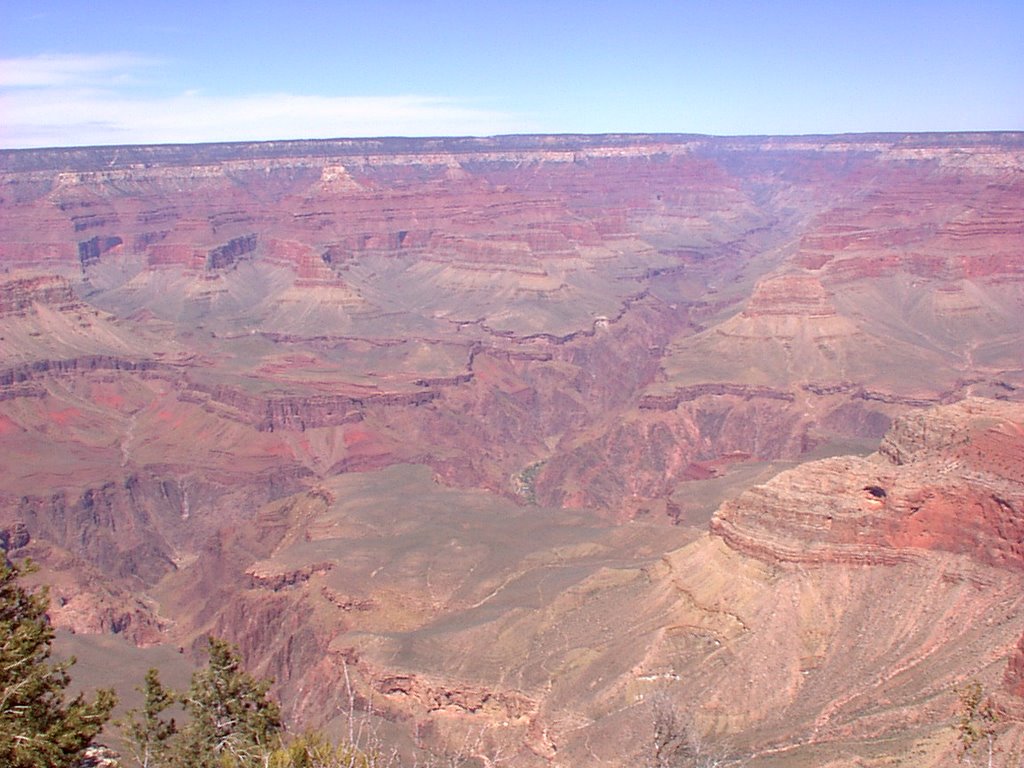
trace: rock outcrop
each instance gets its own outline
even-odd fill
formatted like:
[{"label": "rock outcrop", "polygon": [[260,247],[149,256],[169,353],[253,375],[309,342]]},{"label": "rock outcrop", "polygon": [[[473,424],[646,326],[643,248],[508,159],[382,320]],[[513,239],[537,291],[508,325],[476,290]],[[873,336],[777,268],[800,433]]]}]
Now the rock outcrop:
[{"label": "rock outcrop", "polygon": [[[895,734],[891,753],[925,754],[950,715],[953,686],[977,675],[1011,705],[1022,684],[1022,416],[1024,397],[1024,134],[1007,133],[816,137],[587,136],[353,140],[0,152],[0,546],[13,557],[33,556],[53,586],[56,627],[196,650],[208,631],[237,640],[257,671],[275,677],[285,710],[297,724],[318,726],[354,702],[439,749],[486,732],[480,743],[519,766],[621,764],[647,733],[645,698],[685,678],[700,727],[728,738],[765,766],[790,749],[807,764],[855,765],[868,739]],[[914,764],[941,765],[939,749]]]},{"label": "rock outcrop", "polygon": [[878,453],[868,457],[839,457],[806,463],[740,495],[717,510],[711,524],[713,532],[735,548],[758,557],[795,562],[893,563],[913,559],[919,550],[954,552],[994,567],[1024,569],[1024,408],[1019,404],[969,398],[956,404],[898,418],[884,439]]},{"label": "rock outcrop", "polygon": [[11,280],[0,281],[0,316],[24,314],[37,303],[58,308],[74,306],[77,302],[69,281],[57,275],[38,275],[40,276],[24,277]]}]

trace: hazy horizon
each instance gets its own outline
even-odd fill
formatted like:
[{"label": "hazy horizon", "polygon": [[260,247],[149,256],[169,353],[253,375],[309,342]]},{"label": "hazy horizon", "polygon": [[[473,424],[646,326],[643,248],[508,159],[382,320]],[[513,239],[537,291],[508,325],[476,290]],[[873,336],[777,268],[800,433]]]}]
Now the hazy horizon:
[{"label": "hazy horizon", "polygon": [[581,2],[501,4],[388,0],[377,3],[296,4],[246,3],[157,5],[101,1],[82,8],[66,0],[14,1],[0,45],[0,148],[13,148],[379,137],[478,136],[538,134],[671,133],[725,136],[1012,131],[1024,128],[1024,5],[1003,0],[975,3],[806,3]]}]

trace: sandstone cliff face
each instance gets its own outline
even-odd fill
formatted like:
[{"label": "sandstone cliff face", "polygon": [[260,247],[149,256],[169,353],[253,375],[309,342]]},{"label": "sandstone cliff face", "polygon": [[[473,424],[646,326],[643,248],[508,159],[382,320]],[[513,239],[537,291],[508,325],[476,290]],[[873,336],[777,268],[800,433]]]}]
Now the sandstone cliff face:
[{"label": "sandstone cliff face", "polygon": [[0,314],[5,315],[26,313],[36,302],[60,308],[73,306],[76,302],[70,283],[65,279],[55,275],[32,276],[3,282],[0,286]]},{"label": "sandstone cliff face", "polygon": [[[337,477],[319,492],[261,512],[256,525],[288,534],[258,534],[259,542],[280,542],[253,566],[241,603],[215,612],[218,631],[232,633],[283,682],[295,712],[307,715],[345,705],[339,692],[351,686],[356,698],[392,718],[430,725],[435,736],[484,731],[488,749],[515,756],[516,763],[574,765],[589,758],[621,762],[624,742],[641,744],[649,727],[647,701],[660,694],[679,699],[704,731],[762,766],[821,761],[852,766],[867,759],[881,738],[890,757],[938,767],[950,760],[955,687],[978,677],[995,693],[1005,717],[999,738],[1007,747],[1021,735],[1020,644],[1024,626],[1020,471],[1024,413],[1017,403],[972,399],[897,419],[883,443],[915,457],[896,465],[884,453],[806,463],[721,505],[709,534],[639,524],[582,531],[577,521],[551,509],[543,517],[480,497],[472,501],[412,468]],[[395,501],[382,510],[373,503],[378,487],[390,487]]]},{"label": "sandstone cliff face", "polygon": [[[688,607],[685,633],[710,632],[716,648],[681,676],[710,699],[701,712],[727,729],[768,736],[785,720],[802,719],[809,723],[801,740],[806,755],[825,759],[830,749],[817,746],[858,733],[890,734],[893,749],[918,765],[945,765],[949,759],[947,726],[954,688],[970,677],[984,679],[1007,717],[998,742],[1008,749],[1021,734],[1019,689],[1021,610],[1019,591],[1024,533],[1020,526],[1024,487],[1019,462],[1024,441],[1024,412],[1018,404],[976,398],[898,417],[876,453],[868,457],[840,457],[802,464],[722,504],[711,521],[711,537],[666,557],[666,575]],[[850,753],[840,764],[858,764]],[[780,752],[798,755],[791,745]]]},{"label": "sandstone cliff face", "polygon": [[1024,568],[1024,452],[1024,412],[1020,405],[987,400],[966,399],[955,404],[898,418],[882,442],[879,452],[866,458],[842,457],[806,463],[722,505],[712,521],[712,530],[737,549],[767,558],[797,562],[827,562],[892,563],[914,559],[918,550],[940,550],[963,554],[988,565],[1014,569]]},{"label": "sandstone cliff face", "polygon": [[[819,745],[910,729],[925,740],[948,714],[951,686],[974,674],[1010,693],[1020,685],[1021,484],[1019,404],[1024,396],[1024,281],[1019,256],[1024,218],[1024,140],[1019,134],[789,138],[632,136],[350,141],[0,152],[0,546],[13,556],[33,555],[56,584],[58,626],[192,648],[208,630],[236,639],[260,670],[275,677],[288,712],[310,725],[349,703],[339,691],[347,673],[361,703],[441,745],[479,730],[519,766],[622,761],[621,746],[602,732],[644,740],[644,697],[685,677],[701,694],[700,724],[729,734],[765,764],[791,747],[815,762]],[[708,538],[685,524],[707,519],[722,497],[812,453],[833,457],[792,470],[721,505]],[[875,456],[835,456],[868,445],[885,437]]]}]

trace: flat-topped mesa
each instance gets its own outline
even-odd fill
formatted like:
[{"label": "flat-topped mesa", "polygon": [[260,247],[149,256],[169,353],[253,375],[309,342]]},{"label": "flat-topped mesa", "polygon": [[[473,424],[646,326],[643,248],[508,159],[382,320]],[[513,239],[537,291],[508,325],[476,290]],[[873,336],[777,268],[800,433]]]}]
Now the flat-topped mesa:
[{"label": "flat-topped mesa", "polygon": [[104,171],[151,166],[189,166],[234,160],[242,163],[307,157],[330,161],[339,158],[357,158],[367,162],[381,156],[400,163],[403,159],[439,158],[498,155],[567,154],[570,160],[578,156],[611,156],[679,149],[707,148],[762,153],[800,152],[810,150],[838,153],[885,153],[901,160],[928,160],[958,167],[967,164],[998,170],[1019,166],[1024,133],[1017,131],[946,133],[890,133],[789,136],[745,136],[719,137],[697,134],[530,134],[483,137],[388,137],[150,145],[0,150],[0,168],[7,170],[48,170],[70,168]]},{"label": "flat-topped mesa", "polygon": [[762,280],[757,284],[741,316],[749,318],[787,315],[803,317],[827,317],[835,315],[836,311],[831,301],[829,294],[817,278],[811,275],[790,274],[770,277]]},{"label": "flat-topped mesa", "polygon": [[929,549],[961,554],[988,565],[1024,571],[1024,404],[971,399],[898,418],[885,439],[881,451],[867,458],[844,456],[812,462],[782,473],[719,507],[710,528],[733,548],[763,559],[811,563],[846,562],[883,564],[915,559]]}]

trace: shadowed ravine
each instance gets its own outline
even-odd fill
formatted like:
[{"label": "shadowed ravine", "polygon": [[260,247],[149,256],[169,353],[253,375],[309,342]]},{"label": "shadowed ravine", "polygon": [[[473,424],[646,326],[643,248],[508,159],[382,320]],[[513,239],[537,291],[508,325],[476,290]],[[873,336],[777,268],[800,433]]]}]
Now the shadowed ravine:
[{"label": "shadowed ravine", "polygon": [[372,713],[390,739],[440,749],[466,743],[513,766],[633,765],[651,739],[650,698],[663,692],[687,710],[703,733],[756,766],[950,765],[957,686],[975,678],[996,696],[1002,715],[999,745],[1008,750],[1023,737],[1024,654],[1024,135],[996,133],[726,138],[656,135],[398,139],[1,151],[0,162],[0,541],[10,557],[36,559],[54,598],[51,617],[92,676],[126,644],[141,681],[147,652],[193,663],[209,632],[237,641],[255,673],[271,676],[291,725],[343,729],[351,702]]}]

